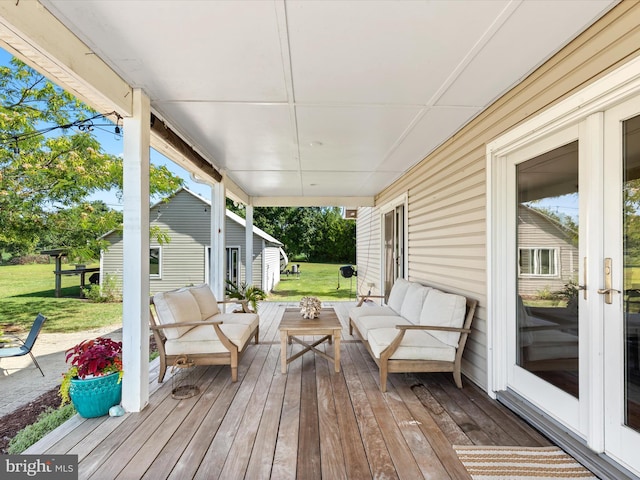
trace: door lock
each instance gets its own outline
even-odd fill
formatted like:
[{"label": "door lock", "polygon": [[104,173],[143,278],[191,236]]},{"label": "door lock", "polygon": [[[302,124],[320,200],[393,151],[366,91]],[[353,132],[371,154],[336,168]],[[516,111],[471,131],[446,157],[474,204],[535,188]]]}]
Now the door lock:
[{"label": "door lock", "polygon": [[613,304],[613,293],[620,293],[620,291],[612,288],[612,258],[604,258],[604,279],[605,287],[602,289],[598,289],[597,292],[599,294],[605,295],[604,299],[606,304]]}]

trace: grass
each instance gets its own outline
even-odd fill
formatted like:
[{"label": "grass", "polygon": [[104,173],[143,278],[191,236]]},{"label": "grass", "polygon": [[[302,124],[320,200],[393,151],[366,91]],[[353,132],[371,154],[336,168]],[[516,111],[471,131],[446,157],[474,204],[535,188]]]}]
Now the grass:
[{"label": "grass", "polygon": [[300,262],[300,275],[281,275],[281,281],[267,299],[269,301],[299,301],[302,296],[315,296],[324,301],[349,300],[354,300],[357,292],[357,277],[345,278],[339,275],[339,268],[346,264],[325,264]]},{"label": "grass", "polygon": [[73,332],[122,323],[122,305],[118,303],[91,303],[80,298],[79,276],[62,276],[62,298],[55,298],[55,287],[54,264],[33,264],[31,265],[0,266],[0,325],[4,327],[7,333],[12,332],[22,333],[27,332],[37,314],[41,313],[48,318],[43,327],[43,332]]},{"label": "grass", "polygon": [[[62,298],[55,298],[55,287],[54,264],[33,265],[0,266],[0,326],[4,327],[7,333],[13,332],[22,334],[27,332],[37,314],[42,312],[47,318],[42,331],[49,333],[63,333],[83,331],[89,329],[118,324],[122,322],[122,303],[93,303],[80,298],[79,276],[62,276]],[[315,296],[325,301],[354,299],[357,291],[357,276],[347,280],[339,275],[339,267],[345,264],[320,264],[300,262],[300,276],[282,275],[280,283],[268,297],[267,301],[299,301],[302,296]]]}]

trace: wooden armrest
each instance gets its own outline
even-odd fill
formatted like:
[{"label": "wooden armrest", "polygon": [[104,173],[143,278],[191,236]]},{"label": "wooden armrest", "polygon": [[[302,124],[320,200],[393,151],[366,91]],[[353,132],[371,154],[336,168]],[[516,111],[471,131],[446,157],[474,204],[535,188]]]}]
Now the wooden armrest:
[{"label": "wooden armrest", "polygon": [[383,299],[384,297],[385,296],[377,295],[370,295],[367,294],[363,295],[358,295],[360,298],[360,300],[356,306],[358,307],[362,306],[362,305],[366,300],[370,298],[374,298]]},{"label": "wooden armrest", "polygon": [[222,301],[218,301],[218,303],[223,304],[238,304],[242,305],[243,312],[246,313],[254,313],[249,308],[247,299],[226,299]]},{"label": "wooden armrest", "polygon": [[167,328],[179,328],[187,326],[213,325],[219,325],[223,323],[222,321],[213,321],[209,320],[207,321],[183,322],[167,324],[152,325],[149,327],[153,330],[161,330]]},{"label": "wooden armrest", "polygon": [[454,327],[437,326],[409,325],[396,325],[395,328],[401,330],[423,330],[444,331],[465,333],[471,333],[471,329],[458,328]]}]

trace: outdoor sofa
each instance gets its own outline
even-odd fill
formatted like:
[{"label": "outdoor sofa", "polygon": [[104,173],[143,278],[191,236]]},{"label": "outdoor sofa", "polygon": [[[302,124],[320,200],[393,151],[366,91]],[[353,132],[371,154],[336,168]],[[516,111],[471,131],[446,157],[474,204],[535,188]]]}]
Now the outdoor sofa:
[{"label": "outdoor sofa", "polygon": [[367,295],[361,296],[358,305],[349,311],[349,333],[353,335],[354,330],[364,344],[379,368],[381,390],[385,393],[388,373],[411,372],[453,372],[454,380],[458,388],[462,388],[461,371],[461,359],[478,301],[398,278],[393,286],[385,306],[369,306],[367,301],[371,298],[382,298]]}]

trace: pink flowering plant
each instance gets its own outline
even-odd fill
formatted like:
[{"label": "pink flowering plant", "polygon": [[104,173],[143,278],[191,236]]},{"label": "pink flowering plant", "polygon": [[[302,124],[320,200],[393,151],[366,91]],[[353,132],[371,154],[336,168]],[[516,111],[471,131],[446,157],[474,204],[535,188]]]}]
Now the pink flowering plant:
[{"label": "pink flowering plant", "polygon": [[118,382],[120,382],[123,374],[122,365],[122,343],[103,337],[99,337],[94,339],[84,341],[66,351],[66,362],[70,363],[71,367],[63,376],[63,380],[60,387],[60,393],[63,405],[69,401],[69,389],[71,384],[71,380],[76,378],[83,379],[90,377],[96,377],[118,372],[119,374]]}]

